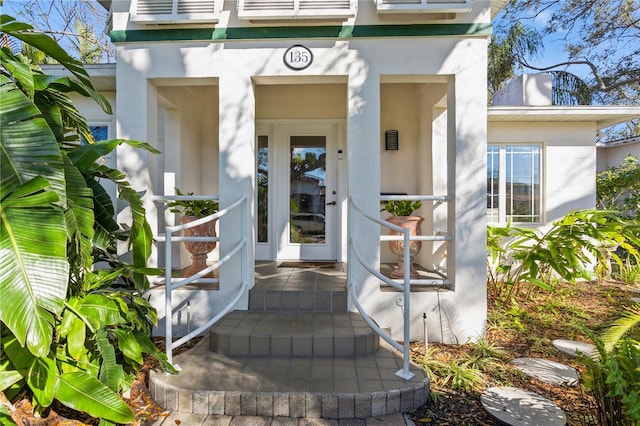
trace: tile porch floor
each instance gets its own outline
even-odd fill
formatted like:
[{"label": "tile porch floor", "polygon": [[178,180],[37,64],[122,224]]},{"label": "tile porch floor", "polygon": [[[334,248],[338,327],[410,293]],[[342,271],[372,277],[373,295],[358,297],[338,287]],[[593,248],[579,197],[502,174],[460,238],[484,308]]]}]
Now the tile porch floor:
[{"label": "tile porch floor", "polygon": [[[178,375],[153,374],[150,385],[152,394],[157,402],[168,410],[211,415],[341,419],[374,417],[406,412],[423,404],[428,398],[429,384],[422,371],[414,364],[410,370],[417,375],[408,382],[396,376],[395,372],[402,368],[402,355],[381,339],[375,347],[367,347],[368,334],[360,347],[357,342],[359,334],[368,327],[362,319],[346,311],[346,266],[296,268],[280,267],[274,263],[256,264],[256,284],[250,293],[250,310],[237,313],[242,317],[248,312],[260,318],[267,316],[278,320],[271,326],[279,339],[268,341],[258,340],[260,349],[251,349],[252,336],[246,337],[245,352],[229,355],[212,352],[209,334],[194,348],[173,358],[182,370]],[[311,334],[306,336],[298,325],[306,319],[313,319]],[[351,352],[342,346],[353,344],[353,355],[339,355]],[[327,340],[333,340],[333,350],[327,353]],[[256,354],[266,350],[264,345],[270,345],[269,355]],[[340,339],[339,336],[352,336],[353,343]],[[241,340],[237,332],[232,330],[233,341]],[[307,338],[307,346],[298,342]],[[244,326],[252,334],[253,328]]]}]

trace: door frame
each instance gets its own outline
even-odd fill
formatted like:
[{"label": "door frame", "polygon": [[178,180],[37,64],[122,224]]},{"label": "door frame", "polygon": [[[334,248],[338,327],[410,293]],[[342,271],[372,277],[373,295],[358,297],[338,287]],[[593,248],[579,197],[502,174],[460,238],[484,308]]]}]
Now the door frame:
[{"label": "door frame", "polygon": [[[258,243],[256,231],[255,258],[260,261],[297,260],[293,259],[278,258],[281,231],[278,227],[277,209],[279,205],[288,205],[289,187],[283,188],[278,183],[284,180],[278,177],[277,168],[285,168],[285,180],[289,179],[288,166],[289,137],[292,133],[301,135],[322,134],[327,134],[327,138],[334,138],[333,144],[327,140],[327,156],[333,156],[335,163],[336,174],[335,192],[335,212],[333,246],[334,261],[342,262],[346,261],[346,248],[347,212],[346,195],[347,185],[345,179],[347,175],[345,120],[312,119],[306,120],[256,120],[256,156],[258,151],[257,146],[258,136],[267,136],[268,141],[269,182],[268,205],[268,242]],[[254,226],[257,223],[257,200],[256,202]],[[329,152],[329,145],[333,145],[333,152]],[[257,199],[257,185],[253,196]],[[283,165],[285,156],[287,162]]]}]

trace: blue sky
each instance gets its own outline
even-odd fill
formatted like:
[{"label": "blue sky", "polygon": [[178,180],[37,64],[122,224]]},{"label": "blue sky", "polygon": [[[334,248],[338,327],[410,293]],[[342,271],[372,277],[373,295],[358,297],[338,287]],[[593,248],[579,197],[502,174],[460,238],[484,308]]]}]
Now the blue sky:
[{"label": "blue sky", "polygon": [[[564,50],[565,39],[566,34],[562,32],[556,32],[544,36],[543,41],[543,46],[537,58],[529,58],[531,65],[543,67],[567,61],[568,55]],[[551,18],[554,8],[540,12],[534,19],[533,15],[523,15],[522,23],[527,26],[531,26],[544,35],[544,29]],[[567,68],[567,70],[581,77],[586,78],[590,78],[589,69],[585,66],[573,66]],[[507,23],[502,18],[503,13],[500,13],[494,21],[495,26],[504,25]]]}]

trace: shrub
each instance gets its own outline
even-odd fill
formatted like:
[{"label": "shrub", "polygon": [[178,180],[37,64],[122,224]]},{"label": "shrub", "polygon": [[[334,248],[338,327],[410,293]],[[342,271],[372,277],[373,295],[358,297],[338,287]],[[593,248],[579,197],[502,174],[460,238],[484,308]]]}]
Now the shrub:
[{"label": "shrub", "polygon": [[489,289],[495,296],[509,298],[526,284],[530,284],[529,291],[535,288],[552,291],[551,283],[555,277],[574,283],[577,279],[592,279],[594,275],[588,268],[594,259],[601,265],[609,265],[610,259],[622,266],[622,261],[616,251],[621,248],[636,259],[639,255],[638,250],[640,240],[637,238],[639,226],[638,222],[622,220],[615,212],[592,210],[581,210],[568,213],[565,217],[553,223],[552,227],[545,232],[527,228],[512,227],[509,223],[506,227],[488,227],[487,233],[488,259],[488,279]]},{"label": "shrub", "polygon": [[611,327],[605,331],[599,339],[592,336],[598,350],[598,356],[591,358],[583,355],[580,359],[587,369],[584,378],[585,386],[594,397],[599,424],[604,425],[633,425],[640,424],[640,331],[638,327],[640,323],[640,304],[636,303],[626,311],[624,315],[613,323]]},{"label": "shrub", "polygon": [[[102,420],[101,424],[126,423],[133,421],[133,413],[117,393],[128,388],[146,353],[164,358],[149,338],[151,327],[156,321],[156,312],[141,295],[150,286],[146,275],[160,272],[145,267],[151,248],[152,236],[140,195],[131,187],[122,173],[100,164],[99,159],[123,143],[152,152],[158,152],[145,143],[120,140],[94,142],[85,119],[78,112],[66,93],[73,92],[92,97],[109,113],[110,109],[107,100],[95,91],[85,70],[49,37],[6,15],[0,16],[0,36],[17,38],[50,56],[69,70],[74,78],[48,76],[3,46],[0,54],[0,146],[2,170],[0,177],[0,268],[1,274],[0,333],[0,423],[8,422],[6,406],[14,399],[30,394],[37,414],[44,411],[54,400]],[[113,204],[102,183],[105,179],[117,185],[119,199],[129,204],[133,219],[125,228],[115,221]],[[125,242],[131,251],[132,263],[121,262],[116,249],[118,242]],[[103,269],[95,269],[99,262],[109,265]],[[88,144],[80,144],[80,135]]]}]

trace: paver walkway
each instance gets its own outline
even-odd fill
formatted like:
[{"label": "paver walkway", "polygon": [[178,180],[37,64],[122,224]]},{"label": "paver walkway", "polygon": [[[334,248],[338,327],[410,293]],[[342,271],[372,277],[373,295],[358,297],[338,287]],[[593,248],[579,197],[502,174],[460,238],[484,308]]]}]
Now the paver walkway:
[{"label": "paver walkway", "polygon": [[[552,402],[540,395],[519,388],[502,386],[490,388],[481,394],[481,402],[485,410],[491,415],[500,421],[513,426],[564,426],[566,422],[566,416],[562,410]],[[512,362],[517,369],[538,380],[555,385],[567,385],[574,386],[578,384],[579,378],[577,370],[570,366],[560,363],[540,358],[524,358],[515,358]],[[553,341],[553,345],[559,350],[574,357],[581,353],[588,354],[593,354],[596,350],[595,346],[587,343],[569,340],[558,339]]]},{"label": "paver walkway", "polygon": [[565,384],[575,386],[579,381],[579,377],[577,372],[574,368],[564,364],[540,358],[528,358],[517,358],[512,361],[516,368],[522,371],[526,374],[537,379],[547,383],[560,385]]},{"label": "paver walkway", "polygon": [[481,402],[486,411],[499,420],[509,425],[516,426],[564,426],[566,423],[566,417],[563,411],[549,400],[535,393],[512,387],[495,387],[485,390],[481,396]]},{"label": "paver walkway", "polygon": [[571,340],[557,339],[552,342],[554,347],[562,352],[570,355],[576,358],[579,354],[583,354],[589,356],[595,355],[597,352],[595,345],[588,343]]}]

